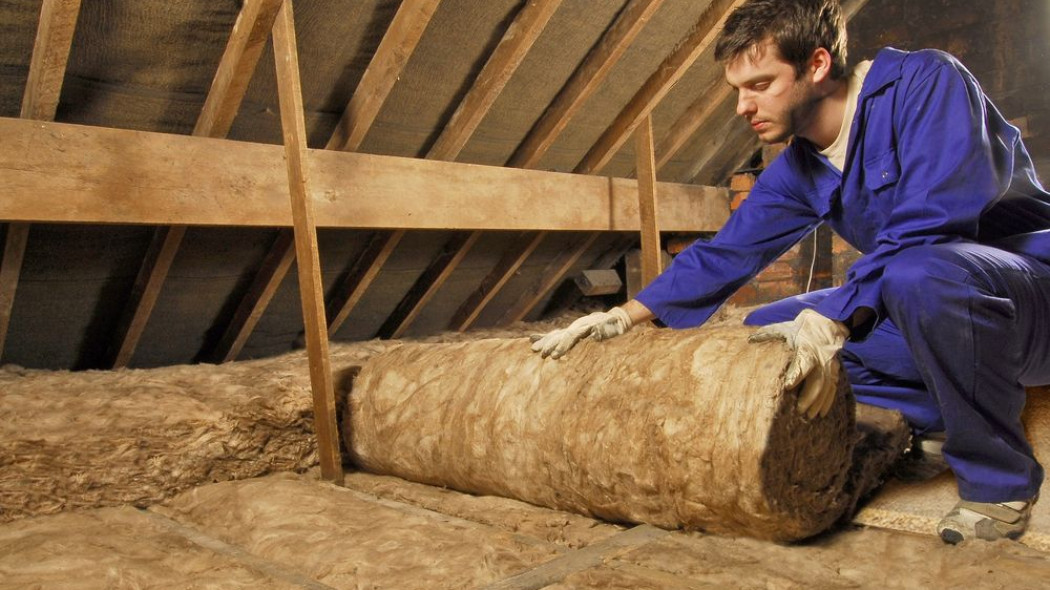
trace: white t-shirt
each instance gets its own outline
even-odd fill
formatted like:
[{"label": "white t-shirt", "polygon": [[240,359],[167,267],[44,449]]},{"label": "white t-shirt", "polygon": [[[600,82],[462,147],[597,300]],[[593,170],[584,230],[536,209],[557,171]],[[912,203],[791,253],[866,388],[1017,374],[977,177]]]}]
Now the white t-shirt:
[{"label": "white t-shirt", "polygon": [[861,88],[872,63],[869,59],[859,63],[855,66],[848,80],[848,94],[844,111],[843,120],[837,137],[834,142],[825,149],[819,152],[829,159],[832,165],[841,172],[844,166],[852,124]]}]

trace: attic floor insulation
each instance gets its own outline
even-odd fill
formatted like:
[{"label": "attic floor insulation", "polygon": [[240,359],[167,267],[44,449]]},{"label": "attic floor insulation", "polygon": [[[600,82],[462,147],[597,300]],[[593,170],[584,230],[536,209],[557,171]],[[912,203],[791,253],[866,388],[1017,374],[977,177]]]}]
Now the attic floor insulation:
[{"label": "attic floor insulation", "polygon": [[[310,427],[310,395],[305,355],[298,351],[276,358],[208,366],[84,373],[29,371],[7,365],[0,373],[0,404],[8,418],[0,429],[0,589],[179,588],[559,588],[691,588],[1042,588],[1050,577],[1050,554],[1018,542],[968,543],[950,548],[928,531],[883,521],[877,528],[840,525],[810,540],[791,544],[618,524],[493,496],[477,496],[373,474],[350,472],[343,489],[319,480]],[[399,343],[374,341],[331,348],[341,399],[350,378],[343,370]],[[431,341],[522,335],[564,323],[561,318],[545,325],[519,326],[506,332],[444,336]],[[1047,508],[1037,503],[1033,524],[1044,522]],[[920,489],[891,480],[886,489]],[[918,504],[888,507],[900,515]]]}]

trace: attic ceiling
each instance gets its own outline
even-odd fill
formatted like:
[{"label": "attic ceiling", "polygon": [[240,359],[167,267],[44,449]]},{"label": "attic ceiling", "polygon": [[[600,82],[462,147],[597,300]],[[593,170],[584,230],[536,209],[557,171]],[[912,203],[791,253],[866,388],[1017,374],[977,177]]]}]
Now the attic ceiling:
[{"label": "attic ceiling", "polygon": [[[722,18],[739,0],[297,0],[294,15],[309,147],[387,156],[630,178],[635,168],[631,115],[651,113],[659,182],[706,186],[724,185],[731,172],[750,159],[758,143],[737,116],[720,68],[711,57],[711,40]],[[257,357],[285,351],[299,343],[302,321],[286,229],[195,225],[25,223],[13,217],[2,232],[6,243],[0,286],[0,361],[31,367],[73,369],[160,365]],[[274,49],[268,34],[278,0],[10,0],[0,3],[0,116],[154,133],[221,137],[239,142],[282,143]],[[441,330],[495,326],[522,319],[536,319],[574,299],[571,277],[583,269],[612,266],[638,241],[635,231],[461,231],[347,226],[319,229],[320,258],[333,340],[427,335]],[[27,115],[28,93],[37,35],[51,34],[49,66],[58,72],[53,113]],[[238,16],[256,30],[239,32],[248,49],[237,63],[247,87],[227,89],[226,120],[202,116],[221,90],[216,73],[230,59]],[[72,31],[68,54],[61,43],[62,31]],[[545,124],[554,131],[536,148]],[[866,2],[853,0],[846,11],[858,11]],[[142,303],[143,288],[156,302]],[[349,123],[357,135],[347,144]],[[566,108],[569,96],[584,97]]]}]

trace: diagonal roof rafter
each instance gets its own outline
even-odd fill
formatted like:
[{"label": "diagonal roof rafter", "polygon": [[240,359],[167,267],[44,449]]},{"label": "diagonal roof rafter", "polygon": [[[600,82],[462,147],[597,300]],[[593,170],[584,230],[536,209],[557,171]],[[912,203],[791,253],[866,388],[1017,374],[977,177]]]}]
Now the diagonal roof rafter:
[{"label": "diagonal roof rafter", "polygon": [[[508,161],[507,166],[526,168],[535,168],[562,131],[604,81],[610,72],[665,0],[631,0],[620,12],[613,23],[565,84]],[[515,241],[493,269],[454,315],[449,328],[462,332],[472,326],[483,310],[498,294],[548,234],[539,232],[526,239]]]},{"label": "diagonal roof rafter", "polygon": [[[246,0],[233,26],[231,34],[192,134],[199,137],[223,138],[229,133],[281,7],[282,0]],[[115,331],[108,357],[113,368],[125,367],[129,364],[140,339],[145,329],[187,230],[185,225],[157,227]]]},{"label": "diagonal roof rafter", "polygon": [[[530,50],[539,38],[562,0],[530,0],[518,13],[438,138],[426,155],[428,159],[455,161]],[[457,235],[450,239],[398,304],[392,314],[376,334],[385,338],[400,338],[465,257],[480,238],[481,232],[475,231],[466,236]]]},{"label": "diagonal roof rafter", "polygon": [[[440,0],[403,0],[327,144],[325,149],[340,151],[357,151],[375,122],[381,108],[417,46],[439,5]],[[211,357],[216,360],[229,361],[237,357],[290,269],[294,258],[289,229],[281,229],[259,272],[235,311]],[[333,301],[328,302],[328,333],[334,334],[361,298],[404,235],[403,229],[385,234],[377,234],[384,242],[377,248],[368,248],[354,265],[360,270],[348,274],[348,280],[356,282],[337,286]]]}]

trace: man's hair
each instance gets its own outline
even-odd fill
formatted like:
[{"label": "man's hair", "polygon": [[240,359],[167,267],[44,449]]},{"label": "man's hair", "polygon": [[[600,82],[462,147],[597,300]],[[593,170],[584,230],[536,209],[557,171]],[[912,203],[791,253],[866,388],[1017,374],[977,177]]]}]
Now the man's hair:
[{"label": "man's hair", "polygon": [[821,47],[828,50],[832,58],[831,79],[838,79],[846,75],[847,37],[845,22],[838,0],[749,0],[730,14],[717,40],[714,57],[720,62],[730,61],[747,52],[755,52],[764,41],[771,40],[782,58],[793,65],[797,75],[802,75],[806,69],[813,51]]}]

